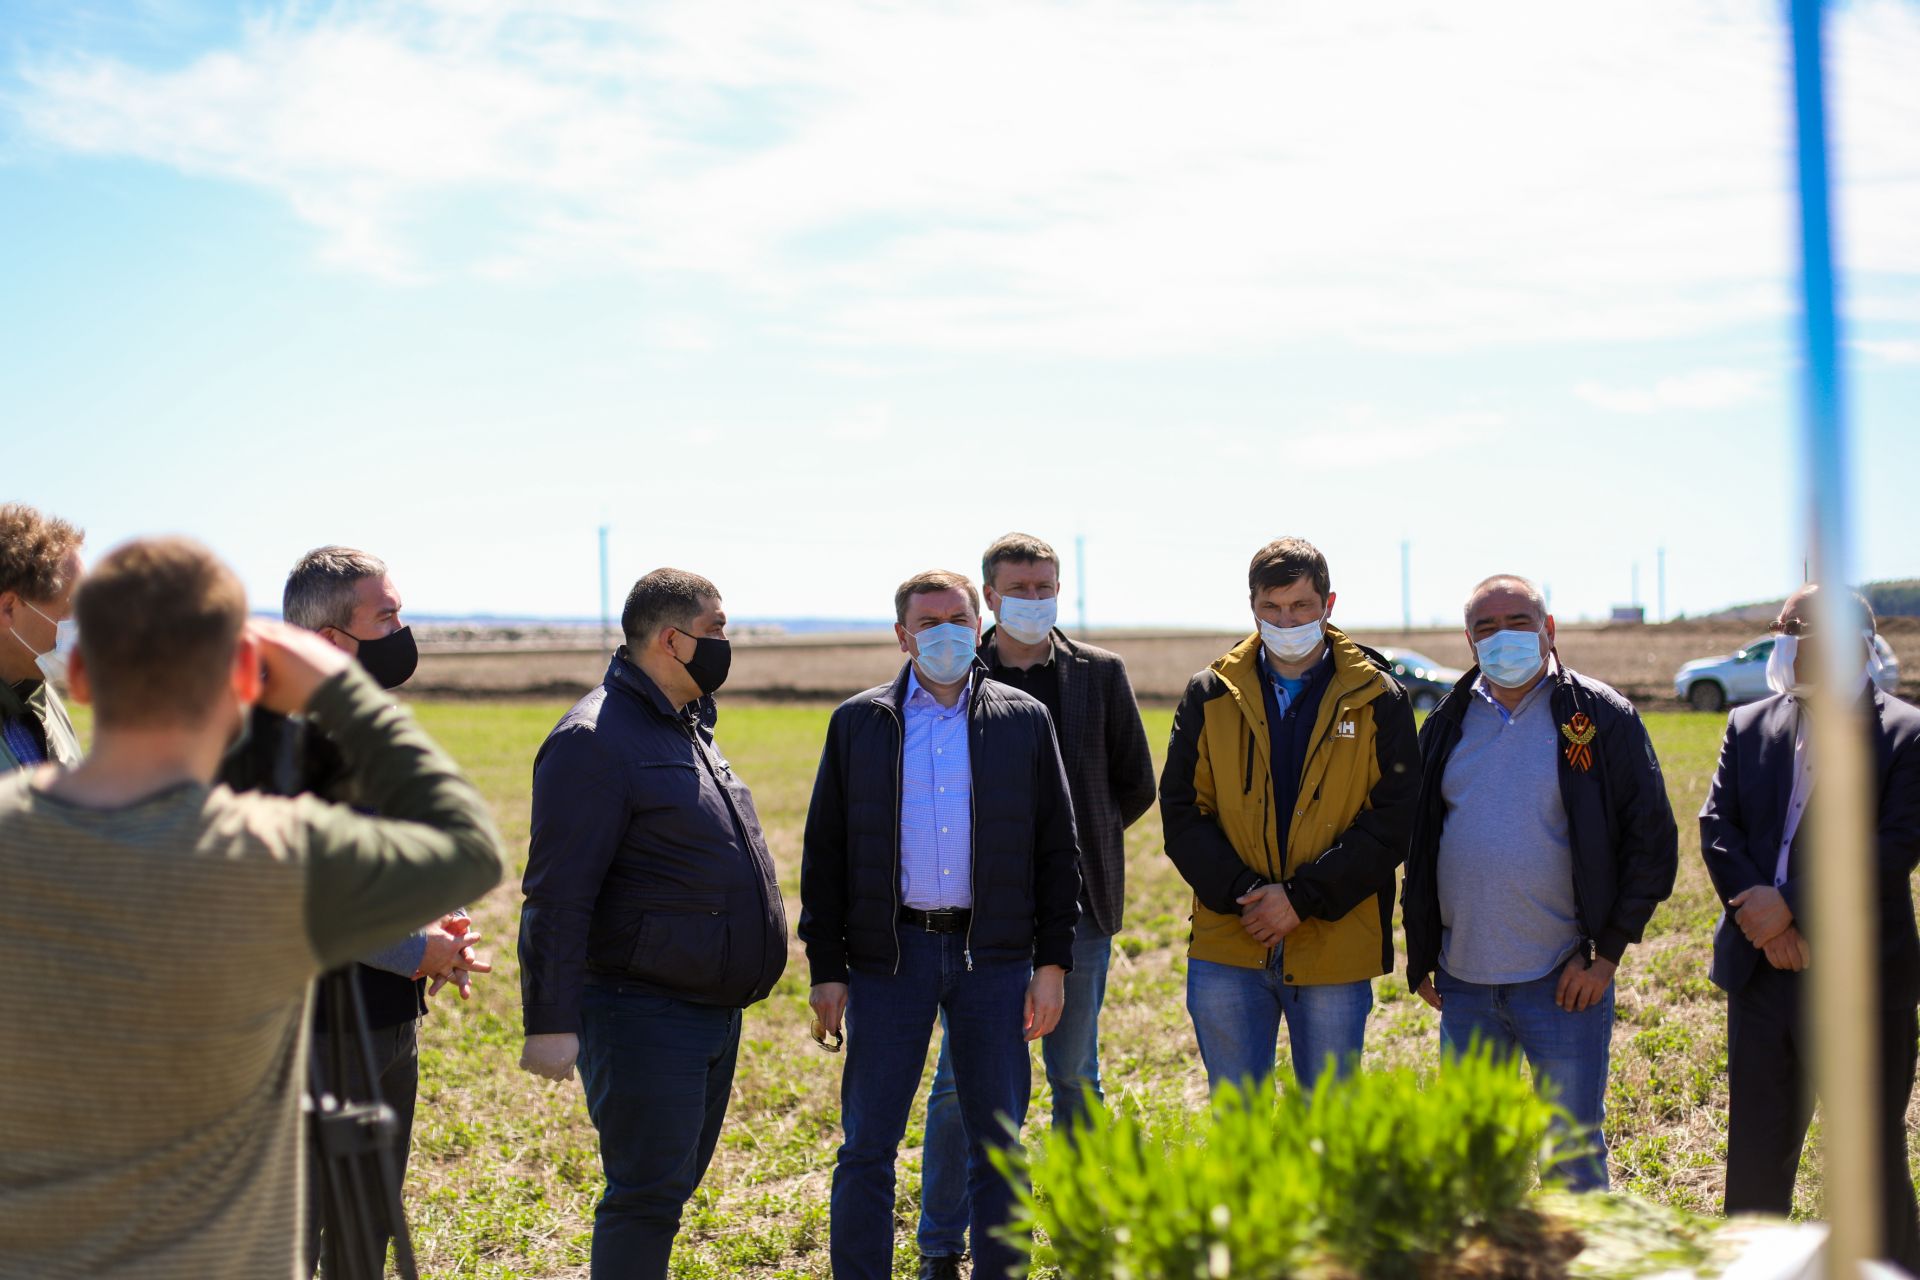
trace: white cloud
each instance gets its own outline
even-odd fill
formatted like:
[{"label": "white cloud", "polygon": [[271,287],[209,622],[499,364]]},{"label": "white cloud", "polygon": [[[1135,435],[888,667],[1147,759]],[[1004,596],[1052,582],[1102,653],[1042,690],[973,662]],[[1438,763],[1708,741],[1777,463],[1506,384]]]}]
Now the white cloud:
[{"label": "white cloud", "polygon": [[1715,368],[1662,378],[1647,388],[1627,388],[1584,382],[1575,387],[1576,396],[1600,408],[1617,413],[1644,414],[1670,410],[1716,410],[1739,406],[1763,398],[1772,384],[1770,377],[1759,371]]},{"label": "white cloud", "polygon": [[[82,51],[35,55],[12,107],[28,135],[71,153],[134,157],[279,193],[341,266],[402,279],[452,273],[528,277],[619,272],[710,281],[827,347],[1058,352],[1261,351],[1304,338],[1421,348],[1699,335],[1782,314],[1791,278],[1786,48],[1774,7],[1651,0],[1600,9],[1403,2],[1388,11],[1253,2],[1181,7],[1137,3],[813,4],[774,9],[676,0],[645,8],[592,0],[362,1],[253,20],[234,44],[161,71]],[[1863,0],[1833,17],[1847,260],[1865,273],[1920,273],[1920,98],[1909,86],[1920,57],[1920,11],[1894,0]],[[1889,288],[1889,306],[1912,305],[1909,286]]]},{"label": "white cloud", "polygon": [[1856,340],[1849,345],[1882,362],[1892,364],[1920,364],[1920,340]]}]

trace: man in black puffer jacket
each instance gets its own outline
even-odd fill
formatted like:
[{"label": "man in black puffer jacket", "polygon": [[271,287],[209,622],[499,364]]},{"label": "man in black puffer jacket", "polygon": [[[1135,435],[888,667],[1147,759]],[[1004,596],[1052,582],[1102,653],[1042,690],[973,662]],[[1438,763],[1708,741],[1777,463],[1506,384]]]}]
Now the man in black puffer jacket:
[{"label": "man in black puffer jacket", "polygon": [[838,1280],[885,1280],[892,1272],[895,1161],[938,1015],[946,1013],[955,1083],[967,1132],[975,1275],[1005,1277],[1018,1255],[992,1233],[1012,1215],[1013,1187],[992,1168],[989,1146],[1014,1144],[1003,1125],[1024,1123],[1032,1081],[1028,1043],[1048,1033],[1060,1017],[1065,973],[1071,968],[1080,886],[1076,835],[1069,788],[1049,714],[1040,701],[989,678],[977,662],[980,600],[963,575],[936,571],[911,577],[896,593],[897,638],[911,659],[894,681],[843,702],[831,720],[805,830],[800,933],[811,966],[815,1036],[839,1035],[844,1015],[851,1040],[842,1086],[843,1131],[831,1196],[831,1262]]},{"label": "man in black puffer jacket", "polygon": [[785,967],[787,926],[774,868],[749,791],[714,745],[714,693],[727,675],[730,657],[719,593],[709,580],[680,570],[658,569],[636,582],[621,618],[627,643],[614,656],[604,682],[573,707],[549,735],[535,760],[530,841],[520,939],[525,1046],[521,1066],[548,1079],[565,1079],[578,1062],[608,1184],[596,1211],[592,1248],[593,1275],[664,1280],[682,1209],[707,1169],[727,1107],[746,1006],[765,998]]}]

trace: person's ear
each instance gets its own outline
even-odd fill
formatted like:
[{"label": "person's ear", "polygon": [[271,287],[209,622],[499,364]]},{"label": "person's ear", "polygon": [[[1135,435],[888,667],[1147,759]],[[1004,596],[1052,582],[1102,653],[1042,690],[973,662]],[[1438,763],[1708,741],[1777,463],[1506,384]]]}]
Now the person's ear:
[{"label": "person's ear", "polygon": [[896,623],[894,627],[900,651],[911,656],[917,652],[910,646],[909,633],[903,624]]},{"label": "person's ear", "polygon": [[66,675],[69,700],[79,704],[92,704],[90,677],[81,652],[77,646],[69,654]]},{"label": "person's ear", "polygon": [[1545,618],[1543,630],[1549,647],[1553,647],[1556,642],[1556,631],[1554,617],[1549,613]]},{"label": "person's ear", "polygon": [[1337,592],[1329,591],[1325,598],[1323,613],[1323,619],[1330,618],[1332,612],[1337,598]]},{"label": "person's ear", "polygon": [[237,641],[231,676],[231,687],[236,698],[244,705],[251,705],[259,701],[264,682],[262,663],[258,642],[251,634],[243,632]]},{"label": "person's ear", "polygon": [[983,596],[987,609],[997,614],[999,610],[1000,596],[993,586],[983,584]]},{"label": "person's ear", "polygon": [[352,655],[357,655],[359,641],[340,628],[327,625],[318,629],[318,634],[334,647]]}]

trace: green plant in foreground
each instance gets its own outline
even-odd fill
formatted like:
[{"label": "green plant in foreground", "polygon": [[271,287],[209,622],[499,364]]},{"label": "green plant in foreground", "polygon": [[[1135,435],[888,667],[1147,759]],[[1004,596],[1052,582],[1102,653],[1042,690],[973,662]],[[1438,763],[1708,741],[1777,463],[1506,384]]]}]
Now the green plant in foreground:
[{"label": "green plant in foreground", "polygon": [[1031,1155],[1000,1155],[1002,1168],[1022,1190],[1016,1227],[1041,1230],[1061,1271],[1086,1280],[1223,1280],[1337,1270],[1390,1280],[1424,1274],[1471,1239],[1497,1240],[1533,1221],[1525,1204],[1564,1112],[1539,1096],[1510,1063],[1480,1046],[1427,1076],[1403,1068],[1325,1080],[1312,1095],[1297,1088],[1222,1089],[1208,1116],[1153,1119],[1096,1108],[1070,1135],[1049,1135]]}]

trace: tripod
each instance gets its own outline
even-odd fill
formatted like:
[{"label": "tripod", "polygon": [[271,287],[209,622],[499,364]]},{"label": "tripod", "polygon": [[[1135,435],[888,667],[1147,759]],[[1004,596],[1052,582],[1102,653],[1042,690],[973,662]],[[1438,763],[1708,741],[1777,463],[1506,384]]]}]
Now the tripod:
[{"label": "tripod", "polygon": [[419,1280],[400,1196],[400,1176],[393,1154],[399,1127],[395,1112],[380,1099],[363,1000],[351,968],[340,968],[319,979],[327,1010],[325,1050],[316,1036],[310,1056],[309,1085],[304,1101],[318,1182],[316,1192],[326,1280],[382,1280],[388,1236],[393,1239],[397,1271],[402,1280]]}]

